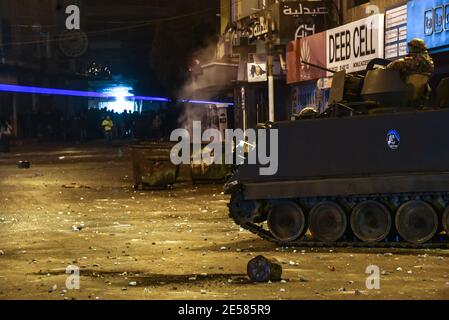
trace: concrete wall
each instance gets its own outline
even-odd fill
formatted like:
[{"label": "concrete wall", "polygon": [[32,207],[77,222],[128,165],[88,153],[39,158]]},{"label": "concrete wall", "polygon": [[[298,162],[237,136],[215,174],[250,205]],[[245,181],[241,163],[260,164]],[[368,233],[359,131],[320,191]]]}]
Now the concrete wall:
[{"label": "concrete wall", "polygon": [[231,5],[230,0],[220,0],[220,25],[221,23],[220,29],[220,33],[221,35],[225,33],[227,27],[230,23],[231,19]]},{"label": "concrete wall", "polygon": [[[402,5],[408,2],[405,0],[373,0],[369,1],[369,3],[350,8],[350,1],[346,0],[342,0],[343,16],[345,23],[347,23],[365,18],[371,14],[369,6],[376,6],[380,9],[378,13],[385,13],[385,9],[396,5]],[[368,14],[367,12],[368,9]]]}]

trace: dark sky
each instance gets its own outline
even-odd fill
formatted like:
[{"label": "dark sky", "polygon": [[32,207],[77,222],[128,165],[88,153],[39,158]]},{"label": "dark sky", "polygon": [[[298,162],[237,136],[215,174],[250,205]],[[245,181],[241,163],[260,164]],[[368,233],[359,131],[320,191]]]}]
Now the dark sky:
[{"label": "dark sky", "polygon": [[87,0],[82,10],[82,28],[88,32],[91,47],[106,42],[122,42],[122,49],[100,50],[91,50],[88,58],[110,65],[113,72],[136,78],[139,82],[139,91],[150,93],[157,91],[170,94],[185,81],[185,76],[192,52],[203,46],[217,35],[219,24],[219,0],[195,0],[191,1],[179,0],[166,1],[158,0]]}]

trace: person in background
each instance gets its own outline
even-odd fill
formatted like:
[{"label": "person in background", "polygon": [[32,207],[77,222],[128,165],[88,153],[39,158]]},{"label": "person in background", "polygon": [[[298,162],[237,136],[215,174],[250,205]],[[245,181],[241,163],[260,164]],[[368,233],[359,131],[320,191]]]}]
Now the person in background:
[{"label": "person in background", "polygon": [[152,122],[153,133],[153,137],[159,140],[162,138],[161,128],[162,124],[162,121],[158,113],[157,113],[154,118]]},{"label": "person in background", "polygon": [[3,152],[9,152],[10,150],[10,143],[12,132],[12,127],[10,123],[6,120],[4,121],[0,121],[0,151]]},{"label": "person in background", "polygon": [[103,122],[102,121],[102,125],[104,132],[105,136],[107,140],[107,141],[112,142],[112,131],[113,133],[114,124],[110,117],[111,116],[107,116]]}]

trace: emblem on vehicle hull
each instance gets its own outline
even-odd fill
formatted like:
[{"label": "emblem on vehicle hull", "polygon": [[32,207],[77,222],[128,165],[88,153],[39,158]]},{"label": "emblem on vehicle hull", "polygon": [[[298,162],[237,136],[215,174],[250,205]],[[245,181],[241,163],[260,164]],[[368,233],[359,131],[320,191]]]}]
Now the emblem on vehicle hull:
[{"label": "emblem on vehicle hull", "polygon": [[389,130],[387,134],[387,144],[389,148],[393,150],[397,150],[399,148],[401,139],[400,140],[400,135],[398,131],[396,130]]}]

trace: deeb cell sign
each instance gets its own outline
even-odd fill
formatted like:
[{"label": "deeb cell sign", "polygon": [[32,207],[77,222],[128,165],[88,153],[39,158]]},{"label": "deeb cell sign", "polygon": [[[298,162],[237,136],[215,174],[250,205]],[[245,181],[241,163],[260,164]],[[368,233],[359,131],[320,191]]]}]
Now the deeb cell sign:
[{"label": "deeb cell sign", "polygon": [[333,29],[327,31],[326,41],[327,55],[327,68],[336,71],[346,70],[348,73],[365,70],[367,65],[372,59],[384,57],[384,14],[377,14],[361,20]]}]

